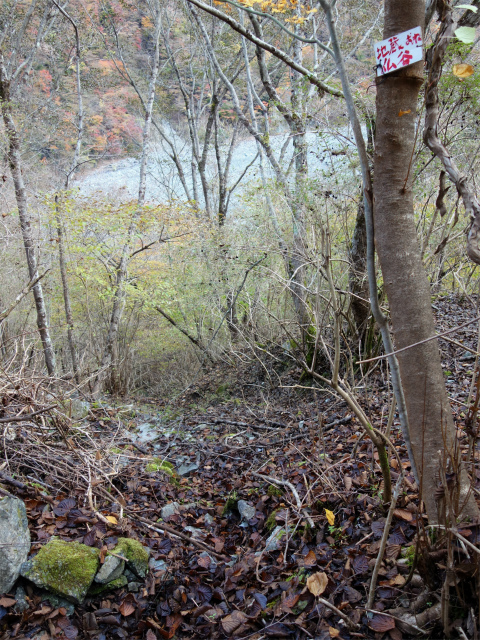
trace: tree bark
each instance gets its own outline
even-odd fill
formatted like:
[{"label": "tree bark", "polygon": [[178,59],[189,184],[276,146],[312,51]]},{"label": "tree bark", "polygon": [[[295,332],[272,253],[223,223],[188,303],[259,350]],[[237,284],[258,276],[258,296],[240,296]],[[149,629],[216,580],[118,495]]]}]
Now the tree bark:
[{"label": "tree bark", "polygon": [[26,254],[27,263],[30,279],[37,281],[33,288],[33,292],[36,310],[37,324],[42,343],[46,367],[49,375],[53,375],[55,371],[55,356],[49,330],[47,312],[41,284],[38,278],[37,260],[35,254],[34,240],[28,208],[27,194],[23,177],[20,146],[20,140],[13,117],[11,104],[10,89],[10,83],[5,70],[3,55],[0,54],[0,105],[8,141],[8,160],[13,180],[23,242]]},{"label": "tree bark", "polygon": [[349,290],[351,294],[351,298],[350,302],[355,324],[358,339],[363,348],[364,339],[367,326],[368,318],[370,314],[369,287],[367,269],[367,237],[365,219],[365,209],[363,199],[358,204],[356,220],[350,252],[349,283]]},{"label": "tree bark", "polygon": [[70,293],[67,272],[67,267],[63,226],[61,212],[58,195],[55,195],[55,214],[57,231],[59,258],[59,263],[63,292],[65,313],[65,317],[67,324],[67,338],[71,357],[73,373],[77,384],[80,382],[79,377],[78,357],[77,352],[74,333],[74,323],[70,297]]},{"label": "tree bark", "polygon": [[[77,384],[80,382],[79,373],[78,357],[75,338],[73,315],[71,305],[71,299],[67,273],[67,264],[61,206],[57,194],[55,200],[55,213],[58,243],[60,271],[63,291],[65,314],[67,325],[67,338],[71,357],[73,373]],[[75,61],[77,100],[78,107],[77,120],[77,139],[71,165],[66,175],[64,189],[68,190],[71,179],[74,175],[80,158],[84,128],[83,124],[84,120],[83,99],[81,81],[81,53],[79,33],[77,25],[68,13],[53,0],[54,3],[67,20],[71,23],[74,29],[76,45],[76,57]]]},{"label": "tree bark", "polygon": [[127,232],[127,236],[116,271],[112,309],[106,342],[100,366],[100,370],[96,378],[93,391],[94,397],[99,394],[107,368],[115,365],[116,342],[125,304],[125,284],[132,245],[137,227],[138,218],[145,203],[146,187],[146,174],[153,110],[156,88],[156,84],[159,68],[159,41],[161,24],[160,7],[155,2],[155,44],[152,68],[149,85],[148,100],[145,109],[145,118],[142,139],[142,153],[140,165],[139,186],[137,205]]},{"label": "tree bark", "polygon": [[[413,196],[410,167],[415,137],[416,114],[418,94],[423,81],[421,62],[382,77],[377,84],[377,119],[374,170],[374,206],[375,238],[390,309],[396,348],[406,347],[432,336],[435,332],[429,283],[421,261],[421,249],[415,228]],[[438,343],[434,340],[405,350],[398,355],[414,455],[422,489],[422,495],[431,524],[439,517],[434,493],[438,484],[439,464],[445,464],[448,457],[455,458],[455,429],[445,387]],[[417,0],[406,0],[400,3],[395,0],[385,0],[384,39],[424,23],[425,2]],[[468,478],[463,471],[461,479],[464,508],[461,517],[478,517],[478,511],[473,495],[469,491]]]}]

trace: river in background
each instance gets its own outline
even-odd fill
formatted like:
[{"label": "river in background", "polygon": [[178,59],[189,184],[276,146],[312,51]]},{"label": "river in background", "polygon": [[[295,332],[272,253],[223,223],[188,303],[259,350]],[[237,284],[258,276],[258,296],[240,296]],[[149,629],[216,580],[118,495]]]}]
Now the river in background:
[{"label": "river in background", "polygon": [[[75,184],[83,195],[104,194],[117,197],[124,202],[138,197],[138,189],[140,161],[134,157],[129,157],[101,165],[83,176],[79,176]],[[306,135],[308,147],[308,170],[310,178],[326,177],[348,163],[356,151],[349,130],[343,129],[335,135],[330,132],[309,131]],[[177,170],[174,163],[167,153],[168,147],[165,143],[157,140],[154,144],[148,163],[146,185],[146,200],[151,203],[158,204],[174,200],[183,201],[187,199],[184,189],[178,177]],[[233,151],[228,186],[234,185],[248,168],[240,186],[236,190],[231,205],[233,209],[241,194],[242,186],[261,179],[256,142],[252,137],[237,141]],[[191,163],[190,146],[173,129],[170,125],[164,125],[164,129],[174,145],[181,160],[188,187],[192,193]],[[287,143],[282,164],[285,170],[291,161],[293,152],[293,143],[286,132],[271,137],[271,145],[278,157],[283,147]],[[217,180],[217,167],[213,148],[208,155],[207,173],[210,184]],[[264,165],[267,178],[275,177],[268,161],[265,157]],[[228,146],[223,146],[225,158]],[[342,150],[346,152],[343,156],[337,153]]]}]

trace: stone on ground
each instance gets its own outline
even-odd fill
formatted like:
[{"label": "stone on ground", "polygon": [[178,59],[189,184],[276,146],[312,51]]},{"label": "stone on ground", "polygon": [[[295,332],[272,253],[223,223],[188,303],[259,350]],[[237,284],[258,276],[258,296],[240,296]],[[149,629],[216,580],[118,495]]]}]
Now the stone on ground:
[{"label": "stone on ground", "polygon": [[67,542],[53,537],[38,553],[33,559],[27,562],[22,566],[21,575],[33,582],[37,586],[48,590],[75,603],[82,603],[93,581],[98,568],[99,558],[99,550],[77,542]]},{"label": "stone on ground", "polygon": [[95,577],[95,582],[102,584],[106,584],[110,582],[115,580],[121,576],[124,570],[125,566],[125,562],[121,559],[115,556],[107,555],[103,564],[98,572]]},{"label": "stone on ground", "polygon": [[242,518],[242,520],[246,521],[250,520],[255,517],[256,510],[255,507],[244,500],[239,500],[237,503],[237,507],[240,514]]},{"label": "stone on ground", "polygon": [[179,513],[180,511],[180,507],[179,503],[175,502],[171,502],[164,506],[161,510],[161,518],[165,521],[167,521],[170,517]]},{"label": "stone on ground", "polygon": [[0,594],[8,593],[12,588],[20,573],[21,566],[27,559],[30,548],[30,532],[29,532],[25,506],[21,500],[13,496],[6,496],[0,499]]},{"label": "stone on ground", "polygon": [[144,547],[141,543],[136,540],[127,538],[119,538],[118,543],[113,552],[118,555],[122,556],[127,562],[127,567],[136,574],[139,578],[145,578],[148,571],[148,565],[150,553],[149,549]]},{"label": "stone on ground", "polygon": [[266,542],[265,552],[270,552],[278,550],[282,547],[282,540],[286,534],[285,527],[277,525],[269,537]]}]

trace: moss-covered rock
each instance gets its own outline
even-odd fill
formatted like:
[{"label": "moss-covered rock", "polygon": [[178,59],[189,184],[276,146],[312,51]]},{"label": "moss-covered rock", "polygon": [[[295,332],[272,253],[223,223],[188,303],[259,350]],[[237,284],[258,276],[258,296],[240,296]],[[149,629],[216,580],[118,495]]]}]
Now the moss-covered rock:
[{"label": "moss-covered rock", "polygon": [[94,579],[99,563],[99,550],[76,542],[67,542],[53,537],[38,553],[33,559],[25,563],[22,567],[21,574],[39,587],[44,588],[75,603],[82,603]]},{"label": "moss-covered rock", "polygon": [[125,575],[123,575],[118,578],[106,584],[100,584],[94,583],[88,591],[88,596],[94,596],[100,594],[104,592],[121,588],[127,585],[128,581]]},{"label": "moss-covered rock", "polygon": [[137,576],[143,578],[146,576],[148,569],[148,563],[150,554],[150,550],[146,548],[139,542],[135,540],[127,538],[119,538],[118,543],[113,552],[118,555],[122,556],[127,562],[127,567],[133,571]]},{"label": "moss-covered rock", "polygon": [[169,462],[165,460],[155,457],[145,466],[145,471],[149,473],[154,472],[161,471],[165,473],[170,476],[175,476],[175,471],[173,465]]}]

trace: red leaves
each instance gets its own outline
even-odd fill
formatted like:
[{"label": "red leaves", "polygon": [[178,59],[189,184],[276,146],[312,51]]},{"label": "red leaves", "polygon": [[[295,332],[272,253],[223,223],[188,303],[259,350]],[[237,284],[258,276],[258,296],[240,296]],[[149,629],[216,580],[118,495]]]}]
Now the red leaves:
[{"label": "red leaves", "polygon": [[356,574],[362,574],[367,572],[368,570],[368,560],[366,556],[362,555],[359,555],[354,558],[352,565],[353,569]]},{"label": "red leaves", "polygon": [[0,606],[2,606],[6,608],[8,608],[16,604],[16,600],[5,596],[4,596],[0,598]]},{"label": "red leaves", "polygon": [[411,522],[413,518],[413,514],[409,511],[405,509],[396,508],[394,511],[394,516],[403,520],[407,522]]},{"label": "red leaves", "polygon": [[135,606],[134,602],[131,601],[126,598],[122,603],[119,608],[120,613],[125,617],[126,617],[132,614],[135,610]]},{"label": "red leaves", "polygon": [[210,565],[211,561],[210,557],[207,555],[203,556],[200,556],[197,560],[198,565],[204,569],[208,569]]},{"label": "red leaves", "polygon": [[76,506],[76,502],[74,498],[67,498],[58,503],[58,504],[53,510],[57,516],[63,516],[67,514]]},{"label": "red leaves", "polygon": [[248,618],[245,614],[240,611],[233,611],[233,613],[229,615],[222,619],[221,623],[225,633],[229,635],[233,635],[239,628]]},{"label": "red leaves", "polygon": [[389,616],[377,613],[369,620],[368,625],[371,629],[379,633],[383,633],[391,629],[395,628],[395,620]]}]

